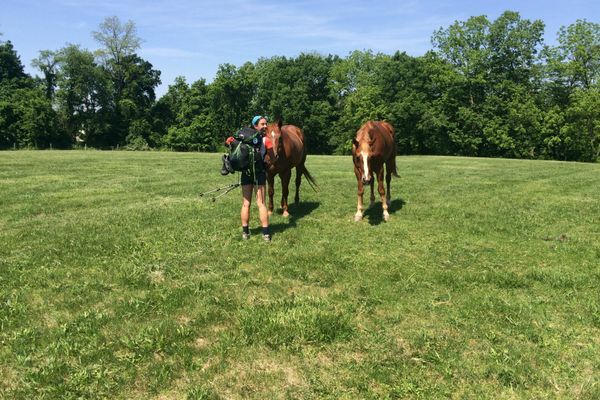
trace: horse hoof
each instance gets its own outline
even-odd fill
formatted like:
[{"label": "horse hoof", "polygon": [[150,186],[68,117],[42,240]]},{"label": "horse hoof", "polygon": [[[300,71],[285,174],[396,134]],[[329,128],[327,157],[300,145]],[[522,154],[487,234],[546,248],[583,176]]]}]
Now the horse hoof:
[{"label": "horse hoof", "polygon": [[383,217],[384,221],[387,221],[385,222],[389,221],[390,217],[389,214],[384,214]]},{"label": "horse hoof", "polygon": [[288,211],[284,211],[282,215],[286,218],[289,217],[289,213]]},{"label": "horse hoof", "polygon": [[354,217],[354,221],[357,222],[361,221],[362,219],[362,215],[356,214]]}]

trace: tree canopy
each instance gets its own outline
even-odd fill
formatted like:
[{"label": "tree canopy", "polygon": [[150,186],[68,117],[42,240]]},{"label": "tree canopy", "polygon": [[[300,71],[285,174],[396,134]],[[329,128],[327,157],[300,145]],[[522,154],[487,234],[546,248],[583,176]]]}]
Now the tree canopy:
[{"label": "tree canopy", "polygon": [[71,44],[56,50],[43,50],[31,64],[41,72],[42,78],[34,78],[26,74],[17,52],[10,41],[0,42],[0,148],[92,147],[141,149],[162,148],[183,151],[216,151],[221,149],[224,138],[248,123],[253,115],[259,114],[303,127],[311,153],[342,154],[349,152],[352,137],[362,123],[371,119],[388,120],[396,128],[399,154],[434,154],[597,161],[600,156],[600,25],[581,19],[558,30],[556,46],[543,45],[544,22],[524,19],[517,12],[506,11],[493,21],[483,16],[475,16],[432,32],[432,49],[422,56],[410,56],[400,50],[393,54],[376,54],[369,50],[351,52],[346,56],[303,53],[295,57],[275,56],[237,66],[226,63],[220,66],[213,81],[209,83],[203,79],[189,83],[182,77],[177,78],[162,98],[156,99],[155,88],[161,83],[160,72],[136,53],[142,42],[132,21],[122,22],[116,17],[108,17],[92,35],[101,47],[94,52]]}]

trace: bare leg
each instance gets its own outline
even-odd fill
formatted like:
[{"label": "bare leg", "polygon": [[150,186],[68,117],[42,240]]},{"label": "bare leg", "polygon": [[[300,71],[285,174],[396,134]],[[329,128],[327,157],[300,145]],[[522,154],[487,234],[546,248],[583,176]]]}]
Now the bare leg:
[{"label": "bare leg", "polygon": [[267,208],[265,204],[265,185],[258,185],[256,193],[256,201],[259,211],[259,216],[262,227],[268,227],[269,225],[268,216],[268,212]]},{"label": "bare leg", "polygon": [[240,215],[241,221],[242,226],[248,226],[249,222],[250,210],[251,201],[252,197],[253,185],[242,185],[242,191],[243,201]]}]

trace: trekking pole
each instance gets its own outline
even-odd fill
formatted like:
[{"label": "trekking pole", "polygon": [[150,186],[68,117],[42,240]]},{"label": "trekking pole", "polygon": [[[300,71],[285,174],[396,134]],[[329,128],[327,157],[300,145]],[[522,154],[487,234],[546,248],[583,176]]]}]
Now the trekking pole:
[{"label": "trekking pole", "polygon": [[213,197],[212,200],[213,202],[217,199],[225,195],[231,191],[241,185],[238,183],[230,185],[223,193]]},{"label": "trekking pole", "polygon": [[239,184],[241,183],[235,183],[223,187],[219,187],[215,189],[204,192],[199,194],[200,197],[203,197],[205,195],[223,190],[225,191],[217,196],[213,196],[211,200],[214,202],[216,199],[226,194],[235,188],[236,188],[241,185]]}]

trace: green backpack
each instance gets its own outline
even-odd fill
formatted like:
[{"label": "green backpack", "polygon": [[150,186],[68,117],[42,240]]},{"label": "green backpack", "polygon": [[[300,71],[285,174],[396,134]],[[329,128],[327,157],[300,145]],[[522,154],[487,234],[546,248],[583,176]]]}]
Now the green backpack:
[{"label": "green backpack", "polygon": [[257,131],[251,128],[243,128],[234,135],[235,140],[231,143],[230,148],[229,161],[234,171],[245,171],[250,169],[254,165],[256,160],[260,157],[260,147],[262,143],[262,137],[259,131]]}]

